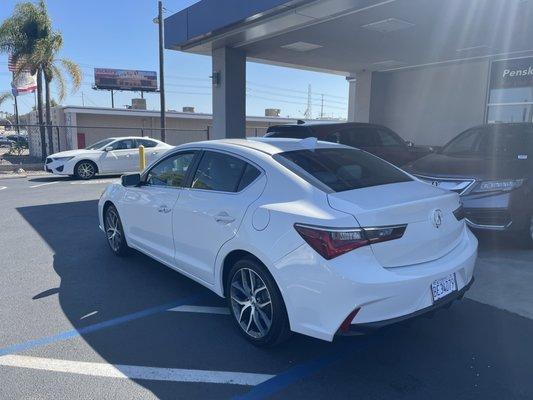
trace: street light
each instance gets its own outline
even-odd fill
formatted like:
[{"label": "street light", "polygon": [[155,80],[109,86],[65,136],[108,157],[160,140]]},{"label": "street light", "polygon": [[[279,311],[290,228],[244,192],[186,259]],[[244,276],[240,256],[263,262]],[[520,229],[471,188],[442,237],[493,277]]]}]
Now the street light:
[{"label": "street light", "polygon": [[154,18],[153,21],[154,23],[158,24],[159,36],[159,64],[160,86],[159,90],[160,92],[160,109],[161,114],[160,118],[161,136],[161,141],[166,142],[166,134],[165,129],[166,125],[165,116],[165,100],[164,77],[164,29],[163,12],[163,8],[162,1],[158,1],[158,17]]}]

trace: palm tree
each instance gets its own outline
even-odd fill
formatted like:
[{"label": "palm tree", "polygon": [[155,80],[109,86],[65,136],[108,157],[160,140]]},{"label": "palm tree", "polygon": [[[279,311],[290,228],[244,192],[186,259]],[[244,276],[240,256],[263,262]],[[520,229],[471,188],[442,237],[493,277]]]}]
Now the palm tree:
[{"label": "palm tree", "polygon": [[13,61],[21,69],[27,69],[33,74],[37,74],[37,103],[42,149],[42,159],[46,158],[45,133],[43,122],[42,91],[42,69],[40,63],[30,64],[26,59],[33,54],[39,42],[40,41],[50,36],[52,31],[51,22],[46,12],[46,8],[43,0],[37,4],[26,2],[17,4],[12,16],[4,21],[0,26],[0,52],[7,53],[11,55]]},{"label": "palm tree", "polygon": [[[27,56],[24,63],[20,67],[24,69],[24,64],[30,65],[39,65],[44,74],[45,86],[45,100],[46,123],[48,132],[49,154],[53,153],[53,142],[51,120],[51,98],[50,83],[55,80],[58,92],[58,98],[60,102],[65,98],[67,86],[64,75],[65,71],[72,82],[72,92],[74,93],[80,88],[82,80],[82,74],[78,65],[69,59],[61,58],[57,58],[58,53],[62,47],[63,43],[62,35],[59,32],[51,31],[48,36],[38,41],[31,55]],[[47,10],[43,1],[41,0],[40,6],[43,13],[47,14]]]},{"label": "palm tree", "polygon": [[10,53],[17,64],[18,71],[27,70],[37,73],[38,108],[39,122],[41,126],[41,136],[43,160],[46,156],[46,141],[43,122],[42,97],[42,78],[44,73],[46,98],[46,124],[48,128],[49,152],[53,152],[51,117],[50,82],[55,79],[59,94],[60,101],[66,96],[66,84],[63,71],[66,71],[73,83],[73,92],[77,91],[81,84],[82,76],[80,68],[70,60],[56,57],[64,42],[60,33],[53,31],[51,23],[44,0],[40,0],[38,4],[28,3],[22,3],[16,6],[14,14],[0,26],[0,51],[6,51]]},{"label": "palm tree", "polygon": [[51,120],[51,109],[52,103],[51,98],[50,83],[55,80],[58,92],[58,98],[60,102],[66,97],[66,83],[64,73],[65,71],[72,82],[72,92],[74,93],[80,88],[82,80],[82,74],[78,65],[69,59],[55,57],[62,46],[63,40],[59,33],[54,32],[43,44],[42,55],[37,54],[37,58],[42,60],[42,66],[44,74],[45,84],[46,112],[46,123],[48,127],[48,136],[50,153],[53,153],[53,142]]}]

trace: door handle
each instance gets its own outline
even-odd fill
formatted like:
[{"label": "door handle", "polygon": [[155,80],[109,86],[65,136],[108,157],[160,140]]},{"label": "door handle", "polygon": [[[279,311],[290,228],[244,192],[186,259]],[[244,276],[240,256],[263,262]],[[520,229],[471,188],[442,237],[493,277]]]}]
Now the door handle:
[{"label": "door handle", "polygon": [[158,209],[157,211],[160,213],[165,213],[165,214],[170,212],[171,210],[168,206],[164,205],[161,205]]},{"label": "door handle", "polygon": [[235,218],[231,216],[226,212],[222,212],[214,216],[215,221],[219,223],[226,224],[228,224],[235,221]]}]

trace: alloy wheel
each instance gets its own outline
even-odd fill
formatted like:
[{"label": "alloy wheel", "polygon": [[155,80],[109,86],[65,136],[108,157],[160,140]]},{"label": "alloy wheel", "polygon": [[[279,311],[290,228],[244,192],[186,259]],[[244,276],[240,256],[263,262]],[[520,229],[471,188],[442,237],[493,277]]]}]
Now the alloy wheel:
[{"label": "alloy wheel", "polygon": [[122,241],[123,234],[122,233],[118,215],[114,208],[108,208],[106,215],[106,235],[109,243],[111,247],[114,252],[119,252]]},{"label": "alloy wheel", "polygon": [[77,169],[78,175],[83,179],[88,179],[92,177],[95,173],[95,170],[93,164],[87,162],[79,165]]},{"label": "alloy wheel", "polygon": [[241,268],[232,276],[230,294],[233,314],[240,326],[246,334],[256,339],[264,338],[269,332],[272,324],[273,310],[270,292],[262,278],[254,271],[248,268]]}]

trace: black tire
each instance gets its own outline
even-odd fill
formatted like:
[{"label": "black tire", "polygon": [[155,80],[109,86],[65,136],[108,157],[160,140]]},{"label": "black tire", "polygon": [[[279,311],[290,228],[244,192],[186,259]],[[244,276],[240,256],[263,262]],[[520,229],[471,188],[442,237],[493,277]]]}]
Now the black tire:
[{"label": "black tire", "polygon": [[88,180],[93,178],[97,172],[97,167],[95,163],[89,160],[83,160],[78,162],[74,168],[74,173],[76,178],[84,180]]},{"label": "black tire", "polygon": [[121,257],[128,255],[130,253],[130,249],[127,244],[123,228],[120,217],[116,208],[114,205],[109,205],[104,212],[104,228],[107,242],[110,248],[115,255]]},{"label": "black tire", "polygon": [[[244,258],[239,260],[232,266],[225,283],[227,300],[234,323],[241,334],[254,345],[262,347],[272,347],[286,341],[291,335],[290,327],[285,305],[277,284],[265,266],[252,258]],[[246,289],[242,283],[239,288],[239,278],[242,282],[243,275],[255,286],[255,295],[250,289],[250,283]],[[260,285],[264,285],[266,289],[262,289]],[[270,325],[267,322],[270,316]]]}]

